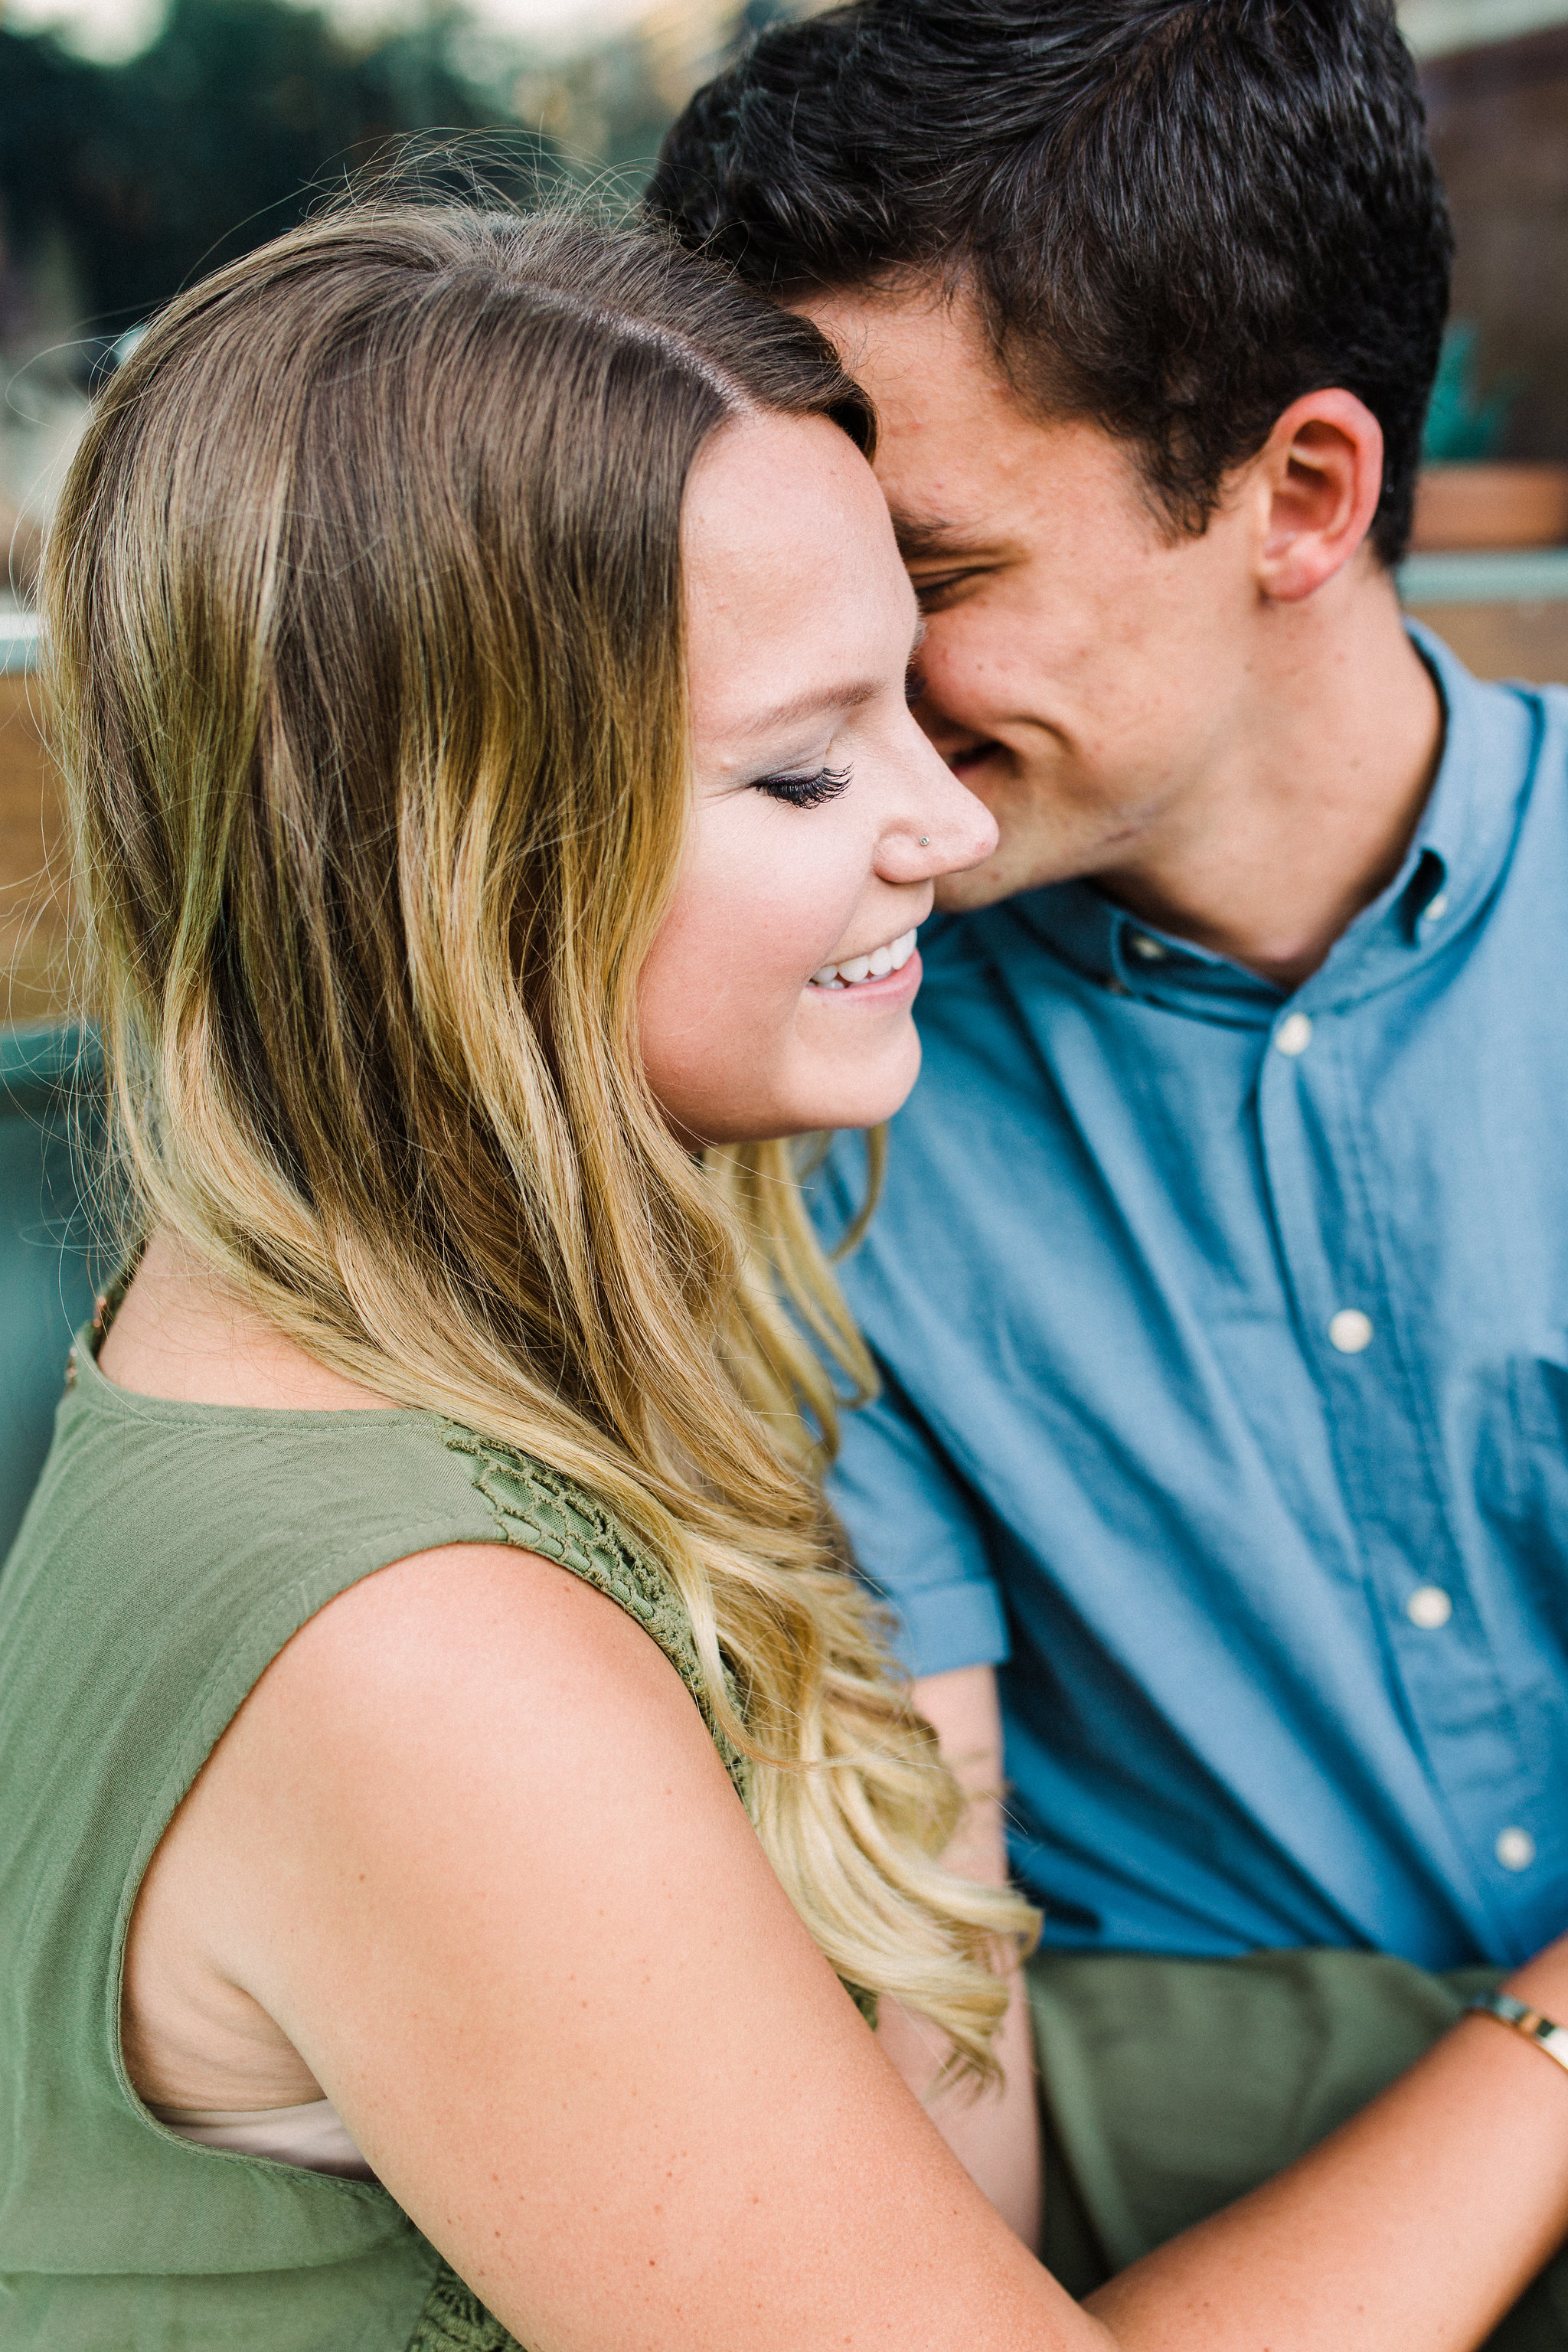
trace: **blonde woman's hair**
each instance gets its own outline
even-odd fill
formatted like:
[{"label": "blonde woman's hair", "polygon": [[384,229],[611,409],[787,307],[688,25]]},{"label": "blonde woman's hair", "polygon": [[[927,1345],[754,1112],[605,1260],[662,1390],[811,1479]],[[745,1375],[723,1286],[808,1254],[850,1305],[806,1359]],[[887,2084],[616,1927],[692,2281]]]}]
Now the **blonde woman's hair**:
[{"label": "blonde woman's hair", "polygon": [[834,419],[868,452],[873,413],[818,332],[648,234],[571,215],[364,202],[292,232],[195,288],[162,315],[99,402],[51,538],[46,627],[87,926],[88,1008],[101,1024],[116,1123],[141,1223],[175,1234],[319,1361],[405,1406],[424,1407],[541,1459],[597,1493],[663,1561],[689,1610],[712,1710],[751,1763],[756,1831],[817,1946],[852,1988],[894,1996],[945,2031],[958,2068],[983,2077],[1007,1991],[995,1962],[1033,1924],[1020,1900],[940,1868],[961,1801],[882,1650],[875,1611],[845,1563],[819,1486],[835,1434],[835,1390],[805,1333],[863,1390],[871,1371],[805,1215],[786,1145],[688,1156],[660,1117],[636,1050],[637,978],[670,898],[690,813],[679,528],[693,459],[725,421],[756,409]]}]

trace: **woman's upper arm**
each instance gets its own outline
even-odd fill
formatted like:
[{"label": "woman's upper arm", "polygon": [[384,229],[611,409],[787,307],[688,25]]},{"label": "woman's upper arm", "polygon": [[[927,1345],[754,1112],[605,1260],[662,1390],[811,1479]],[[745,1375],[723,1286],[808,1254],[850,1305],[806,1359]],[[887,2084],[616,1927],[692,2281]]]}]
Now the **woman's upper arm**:
[{"label": "woman's upper arm", "polygon": [[811,2347],[1079,2347],[1108,2340],[1021,2251],[898,2080],[784,1896],[684,1685],[649,1639],[613,1604],[550,1562],[495,1546],[428,1552],[364,1580],[313,1619],[268,1671],[198,1782],[216,1959],[289,2034],[393,2193],[491,2308],[536,2352],[808,2351]]}]

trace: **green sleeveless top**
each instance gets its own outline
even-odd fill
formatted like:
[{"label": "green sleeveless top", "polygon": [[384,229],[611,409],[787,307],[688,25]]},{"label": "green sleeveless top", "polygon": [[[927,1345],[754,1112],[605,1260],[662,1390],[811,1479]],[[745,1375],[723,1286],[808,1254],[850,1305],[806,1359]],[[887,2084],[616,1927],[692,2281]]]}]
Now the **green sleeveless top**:
[{"label": "green sleeveless top", "polygon": [[[82,1335],[41,1481],[0,1579],[0,2347],[17,2352],[517,2352],[514,2345],[381,2186],[205,2147],[170,2132],[147,2113],[125,2075],[120,2036],[121,1979],[128,1920],[148,1862],[204,1760],[270,1660],[317,1611],[359,1580],[407,1554],[458,1542],[510,1543],[552,1559],[617,1601],[647,1631],[703,1704],[690,1622],[668,1577],[595,1499],[547,1467],[423,1412],[296,1412],[194,1406],[127,1393],[102,1376]],[[703,1706],[709,1727],[743,1797],[744,1767]]]}]

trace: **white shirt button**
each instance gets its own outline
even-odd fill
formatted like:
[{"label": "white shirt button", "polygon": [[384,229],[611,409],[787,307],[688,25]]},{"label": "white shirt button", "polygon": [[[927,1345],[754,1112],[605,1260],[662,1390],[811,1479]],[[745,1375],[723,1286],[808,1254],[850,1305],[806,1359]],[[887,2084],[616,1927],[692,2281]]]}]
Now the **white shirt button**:
[{"label": "white shirt button", "polygon": [[1503,1829],[1496,1838],[1494,1850],[1498,1862],[1506,1869],[1512,1872],[1521,1872],[1531,1867],[1536,1858],[1536,1843],[1529,1832],[1518,1826],[1510,1826]]},{"label": "white shirt button", "polygon": [[1427,904],[1421,913],[1420,920],[1425,923],[1436,923],[1447,913],[1448,901],[1446,893],[1438,892]]},{"label": "white shirt button", "polygon": [[1293,1058],[1302,1054],[1310,1043],[1313,1033],[1313,1024],[1310,1015],[1298,1012],[1287,1016],[1279,1024],[1273,1040],[1278,1050]]},{"label": "white shirt button", "polygon": [[1168,955],[1168,950],[1163,942],[1148,935],[1136,933],[1131,936],[1130,944],[1133,951],[1143,960],[1152,961],[1163,960]]},{"label": "white shirt button", "polygon": [[1411,1623],[1424,1630],[1438,1630],[1447,1624],[1453,1613],[1453,1601],[1447,1591],[1437,1585],[1424,1585],[1410,1592],[1405,1604],[1405,1612]]},{"label": "white shirt button", "polygon": [[1370,1344],[1373,1336],[1373,1327],[1369,1318],[1361,1309],[1346,1308],[1337,1312],[1328,1324],[1328,1336],[1331,1345],[1341,1353],[1354,1354],[1363,1351]]}]

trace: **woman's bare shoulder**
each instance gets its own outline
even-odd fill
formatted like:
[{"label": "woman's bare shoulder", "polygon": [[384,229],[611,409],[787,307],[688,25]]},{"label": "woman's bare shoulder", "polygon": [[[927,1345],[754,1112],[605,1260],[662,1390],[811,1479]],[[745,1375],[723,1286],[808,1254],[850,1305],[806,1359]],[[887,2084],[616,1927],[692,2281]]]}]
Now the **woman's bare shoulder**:
[{"label": "woman's bare shoulder", "polygon": [[871,2297],[859,2343],[945,2342],[977,2291],[1020,2323],[1005,2340],[1045,2347],[1101,2340],[1026,2259],[922,2116],[785,1899],[687,1687],[658,1647],[614,1602],[541,1557],[486,1543],[427,1550],[365,1579],[310,1620],[264,1675],[192,1794],[189,1855],[205,1887],[213,1968],[284,2035],[401,2204],[522,2340],[668,2348],[709,2339],[763,2352],[844,2339],[842,2304]]},{"label": "woman's bare shoulder", "polygon": [[320,2094],[306,2061],[249,1989],[273,1918],[256,1900],[276,1874],[281,1886],[331,1866],[331,1830],[384,1847],[424,1821],[454,1868],[477,1856],[479,1823],[465,1837],[447,1834],[460,1808],[468,1732],[492,1745],[484,1778],[524,1769],[524,1745],[537,1741],[542,1765],[562,1758],[598,1706],[664,1710],[684,1732],[695,1708],[659,1650],[619,1609],[554,1563],[504,1542],[444,1545],[393,1563],[345,1590],[306,1622],[268,1667],[214,1749],[160,1843],[141,1886],[128,1940],[122,2017],[127,2070],[145,2098],[193,2109],[289,2105]]}]

